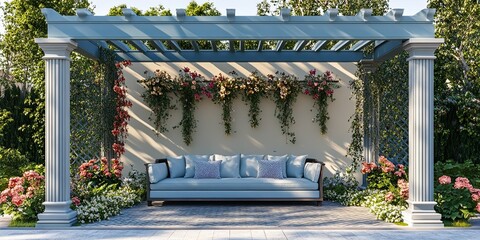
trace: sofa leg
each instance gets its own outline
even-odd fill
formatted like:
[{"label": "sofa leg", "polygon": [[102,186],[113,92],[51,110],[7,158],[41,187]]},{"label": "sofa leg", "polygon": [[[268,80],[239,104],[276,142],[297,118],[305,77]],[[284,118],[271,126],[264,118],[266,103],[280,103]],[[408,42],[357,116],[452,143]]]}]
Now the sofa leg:
[{"label": "sofa leg", "polygon": [[316,201],[316,205],[318,206],[322,206],[323,202],[324,201]]},{"label": "sofa leg", "polygon": [[153,205],[152,201],[147,201],[147,206],[153,206]]}]

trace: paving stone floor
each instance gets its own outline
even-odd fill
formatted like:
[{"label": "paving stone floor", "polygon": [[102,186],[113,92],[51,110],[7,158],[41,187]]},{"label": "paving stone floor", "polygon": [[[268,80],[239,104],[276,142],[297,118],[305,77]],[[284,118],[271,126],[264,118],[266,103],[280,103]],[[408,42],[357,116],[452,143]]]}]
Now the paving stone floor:
[{"label": "paving stone floor", "polygon": [[348,228],[362,229],[367,228],[399,228],[396,225],[377,220],[373,214],[369,213],[365,207],[346,207],[330,202],[324,202],[323,206],[317,206],[309,202],[167,202],[162,206],[158,203],[148,208],[144,203],[123,211],[121,215],[116,216],[108,220],[90,224],[83,224],[79,228],[133,228],[137,227],[148,228],[184,229],[215,228],[281,228],[295,229],[300,228],[333,228],[337,229]]}]

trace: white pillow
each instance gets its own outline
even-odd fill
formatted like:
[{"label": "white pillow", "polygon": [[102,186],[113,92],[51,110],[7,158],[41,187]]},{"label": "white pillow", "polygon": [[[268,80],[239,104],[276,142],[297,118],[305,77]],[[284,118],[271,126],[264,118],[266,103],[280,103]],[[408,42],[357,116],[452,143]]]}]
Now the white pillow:
[{"label": "white pillow", "polygon": [[302,178],[304,174],[304,168],[306,160],[308,156],[306,155],[294,156],[296,155],[290,155],[287,162],[286,166],[287,174],[288,177],[297,178]]},{"label": "white pillow", "polygon": [[216,154],[215,154],[213,158],[214,161],[222,161],[221,164],[221,168],[220,170],[221,174],[221,178],[240,178],[240,154],[233,155],[231,156],[227,156]]},{"label": "white pillow", "polygon": [[309,162],[305,164],[304,173],[304,178],[308,179],[314,182],[318,182],[320,174],[321,168],[321,164],[319,163],[311,163]]},{"label": "white pillow", "polygon": [[148,164],[148,170],[149,180],[151,184],[157,183],[162,180],[166,178],[167,178],[168,172],[167,166],[166,163],[157,163],[153,164]]}]

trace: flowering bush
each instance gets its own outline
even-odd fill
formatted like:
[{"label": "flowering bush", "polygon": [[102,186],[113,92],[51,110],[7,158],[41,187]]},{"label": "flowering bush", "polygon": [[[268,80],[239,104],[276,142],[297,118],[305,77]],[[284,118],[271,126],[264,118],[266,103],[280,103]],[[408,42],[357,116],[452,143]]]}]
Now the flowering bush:
[{"label": "flowering bush", "polygon": [[[77,198],[72,200],[74,206],[73,207],[77,212],[77,218],[80,223],[87,223],[99,221],[107,219],[112,216],[119,214],[121,209],[133,206],[135,204],[141,201],[141,198],[134,190],[127,186],[123,186],[117,189],[111,187],[97,191],[91,198],[81,200]],[[114,184],[109,186],[115,186]]]},{"label": "flowering bush", "polygon": [[225,130],[225,135],[230,135],[232,130],[231,123],[232,119],[231,115],[233,103],[233,101],[237,95],[238,85],[238,81],[234,78],[230,78],[220,74],[213,77],[213,80],[208,85],[213,94],[212,100],[217,104],[221,104],[222,108],[222,118]]},{"label": "flowering bush", "polygon": [[169,111],[176,107],[172,103],[172,98],[171,94],[177,86],[177,82],[167,73],[164,71],[156,70],[153,77],[148,77],[142,80],[137,81],[146,89],[142,96],[147,104],[152,110],[151,120],[153,115],[155,128],[158,132],[162,133],[167,131],[166,123],[170,116],[170,112]]},{"label": "flowering bush", "polygon": [[110,167],[107,158],[103,157],[100,160],[96,159],[92,159],[80,165],[79,170],[79,180],[83,183],[87,182],[89,184],[95,186],[106,184],[113,184],[121,182],[121,177],[123,168],[123,164],[117,159],[112,159]]},{"label": "flowering bush", "polygon": [[[401,185],[403,187],[408,186],[407,182],[407,178],[405,166],[401,164],[395,165],[384,156],[380,156],[378,166],[374,163],[369,163],[363,162],[361,172],[364,174],[368,174],[367,179],[368,184],[368,188],[374,189],[385,190],[392,192],[398,191],[398,187]],[[407,193],[405,196],[406,189],[403,190],[405,199],[409,198]]]},{"label": "flowering bush", "polygon": [[453,184],[451,177],[446,175],[444,175],[439,178],[435,188],[435,200],[437,204],[434,209],[442,215],[442,220],[449,222],[463,221],[467,222],[471,217],[475,216],[475,212],[480,212],[480,189],[474,188],[468,179],[463,177],[457,177]]},{"label": "flowering bush", "polygon": [[9,214],[13,216],[13,220],[33,221],[37,220],[37,214],[43,211],[44,207],[42,204],[45,198],[44,187],[44,177],[37,172],[32,170],[23,173],[23,177],[16,177],[10,178],[7,188],[0,193],[0,215]]},{"label": "flowering bush", "polygon": [[333,95],[334,89],[340,87],[335,83],[339,81],[334,79],[332,72],[327,71],[323,74],[316,74],[316,70],[310,70],[309,74],[304,77],[307,83],[304,89],[304,94],[311,96],[315,100],[314,104],[317,108],[317,113],[314,118],[313,121],[318,123],[320,127],[322,134],[325,134],[327,130],[326,123],[329,118],[328,113],[328,99],[334,101]]}]

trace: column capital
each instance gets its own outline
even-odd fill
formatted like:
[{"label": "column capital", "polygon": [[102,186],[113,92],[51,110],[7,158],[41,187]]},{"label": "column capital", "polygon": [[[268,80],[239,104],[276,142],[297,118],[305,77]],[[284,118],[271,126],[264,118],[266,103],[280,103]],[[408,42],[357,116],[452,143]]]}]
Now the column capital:
[{"label": "column capital", "polygon": [[45,54],[46,55],[42,58],[45,59],[69,59],[70,54],[73,50],[77,48],[77,43],[67,38],[36,38],[35,41],[38,44]]},{"label": "column capital", "polygon": [[410,57],[406,60],[409,61],[415,59],[435,59],[434,53],[440,44],[444,43],[444,39],[442,38],[413,38],[406,41],[403,45],[403,49],[409,52]]}]

